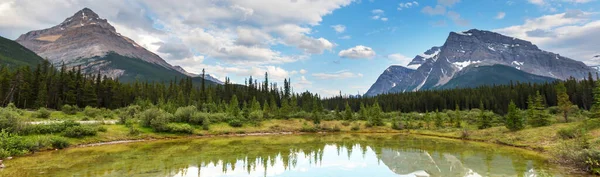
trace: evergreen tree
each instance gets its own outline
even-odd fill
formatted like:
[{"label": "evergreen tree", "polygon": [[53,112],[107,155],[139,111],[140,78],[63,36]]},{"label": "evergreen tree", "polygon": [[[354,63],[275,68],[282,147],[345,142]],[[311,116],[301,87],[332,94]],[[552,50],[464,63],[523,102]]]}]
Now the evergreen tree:
[{"label": "evergreen tree", "polygon": [[508,107],[508,112],[505,119],[506,120],[505,125],[508,129],[512,131],[516,131],[520,130],[524,128],[524,122],[523,117],[519,114],[519,110],[516,105],[513,101],[511,101]]},{"label": "evergreen tree", "polygon": [[347,101],[345,105],[344,115],[344,119],[347,120],[353,120],[353,112],[350,106],[349,105]]},{"label": "evergreen tree", "polygon": [[378,102],[376,101],[375,101],[372,106],[370,112],[370,120],[371,125],[376,126],[383,126],[384,124],[382,116],[382,112],[381,107],[380,107]]},{"label": "evergreen tree", "polygon": [[542,95],[537,90],[536,95],[532,100],[533,101],[532,106],[532,107],[529,108],[530,113],[529,123],[534,127],[538,127],[550,125],[549,116],[545,111],[544,99]]},{"label": "evergreen tree", "polygon": [[239,103],[236,95],[233,95],[232,99],[230,101],[229,106],[227,106],[227,113],[232,116],[236,117],[240,116],[240,114]]},{"label": "evergreen tree", "polygon": [[568,93],[567,95],[567,90],[564,84],[565,83],[559,82],[556,86],[556,91],[558,102],[558,107],[561,111],[563,115],[565,122],[569,122],[568,117],[568,115],[571,109],[572,105]]},{"label": "evergreen tree", "polygon": [[455,107],[454,115],[455,119],[454,123],[456,128],[461,128],[462,118],[460,111],[460,108],[458,104],[456,104]]},{"label": "evergreen tree", "polygon": [[485,111],[484,106],[482,101],[480,101],[480,107],[479,105],[480,110],[479,121],[479,129],[483,129],[490,128],[492,126],[491,123],[491,117],[486,114]]},{"label": "evergreen tree", "polygon": [[435,113],[434,112],[435,116],[435,126],[438,128],[443,128],[443,120],[442,116],[437,109]]}]

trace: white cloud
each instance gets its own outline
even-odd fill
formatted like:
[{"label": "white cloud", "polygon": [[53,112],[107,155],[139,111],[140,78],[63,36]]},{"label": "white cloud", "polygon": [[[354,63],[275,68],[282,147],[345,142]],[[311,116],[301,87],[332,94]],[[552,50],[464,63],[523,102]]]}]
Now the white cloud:
[{"label": "white cloud", "polygon": [[346,30],[346,26],[342,25],[338,25],[340,24],[331,26],[337,33],[342,33]]},{"label": "white cloud", "polygon": [[380,19],[385,22],[386,21],[388,21],[388,18],[384,17]]},{"label": "white cloud", "polygon": [[348,40],[346,39],[351,39],[351,36],[350,35],[347,35],[339,37],[339,39],[343,39]]},{"label": "white cloud", "polygon": [[495,30],[497,32],[507,35],[530,41],[535,44],[546,50],[558,53],[571,58],[582,61],[590,65],[596,65],[600,63],[594,56],[598,54],[598,48],[600,48],[600,41],[591,39],[596,39],[600,38],[600,20],[590,20],[590,12],[585,12],[577,10],[571,10],[566,12],[552,15],[546,15],[536,18],[525,20],[524,24],[512,26]]},{"label": "white cloud", "polygon": [[405,2],[399,3],[399,5],[397,9],[398,10],[408,9],[409,8],[419,6],[419,3],[417,1],[413,1],[411,2]]},{"label": "white cloud", "polygon": [[447,7],[451,7],[455,4],[461,1],[459,0],[437,0],[438,4],[440,4]]},{"label": "white cloud", "polygon": [[386,57],[391,60],[398,65],[403,66],[407,66],[412,60],[412,58],[410,58],[398,53],[394,53],[396,54],[391,54]]},{"label": "white cloud", "polygon": [[544,0],[528,0],[529,3],[537,5],[545,5],[545,4]]},{"label": "white cloud", "polygon": [[462,18],[460,14],[454,11],[449,11],[447,14],[448,18],[449,18],[456,24],[460,26],[466,26],[470,25],[470,22],[467,20],[463,18]]},{"label": "white cloud", "polygon": [[333,79],[335,80],[352,78],[363,77],[363,74],[359,73],[353,73],[346,70],[342,70],[334,73],[318,73],[312,74],[312,76],[322,80],[329,80]]},{"label": "white cloud", "polygon": [[495,17],[495,19],[504,19],[506,15],[506,13],[504,12],[498,12],[498,13]]},{"label": "white cloud", "polygon": [[363,45],[359,45],[345,50],[340,51],[338,55],[343,58],[357,59],[366,58],[373,58],[376,54],[370,47],[362,46]]},{"label": "white cloud", "polygon": [[310,88],[311,88],[313,83],[311,81],[307,80],[305,76],[301,76],[300,78],[294,81],[292,81],[292,85],[295,91],[300,92],[301,92]]},{"label": "white cloud", "polygon": [[375,9],[371,11],[373,15],[374,14],[376,15],[380,15],[384,14],[385,11],[380,9]]},{"label": "white cloud", "polygon": [[302,69],[298,72],[301,74],[306,74],[308,71],[304,69]]},{"label": "white cloud", "polygon": [[432,6],[427,6],[423,8],[421,12],[430,15],[444,15],[446,13],[446,9],[445,7],[440,5],[436,5],[435,8],[431,7]]},{"label": "white cloud", "polygon": [[[143,1],[139,0],[124,1],[120,0],[106,0],[100,3],[94,1],[56,0],[51,3],[40,0],[23,1],[15,0],[0,1],[0,19],[10,19],[0,21],[0,35],[15,39],[18,35],[34,29],[41,29],[54,26],[84,7],[90,8],[114,25],[118,32],[133,39],[139,44],[169,60],[180,60],[189,57],[179,50],[166,50],[175,48],[166,45],[175,44],[189,47],[193,54],[215,59],[226,64],[246,64],[261,65],[294,62],[308,55],[322,53],[326,50],[331,50],[335,45],[327,39],[313,35],[311,28],[321,22],[323,16],[330,14],[335,10],[350,4],[353,0],[341,0],[313,1],[309,0],[283,1],[262,0],[244,1],[225,0],[219,1],[203,1],[183,0],[176,3],[156,0]],[[305,53],[291,56],[282,53],[272,47],[281,44],[300,50]],[[163,53],[168,51],[181,53]],[[159,48],[164,49],[158,53]]]}]

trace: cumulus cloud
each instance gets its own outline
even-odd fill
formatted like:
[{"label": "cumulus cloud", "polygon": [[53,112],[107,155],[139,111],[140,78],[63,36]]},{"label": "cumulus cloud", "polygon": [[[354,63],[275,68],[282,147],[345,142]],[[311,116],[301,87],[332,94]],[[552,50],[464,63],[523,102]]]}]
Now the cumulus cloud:
[{"label": "cumulus cloud", "polygon": [[385,16],[385,11],[380,9],[375,9],[371,11],[372,14],[371,19],[375,20],[379,20],[386,21],[389,19],[386,17]]},{"label": "cumulus cloud", "polygon": [[580,12],[576,9],[569,12],[547,15],[530,19],[526,19],[522,25],[517,25],[495,30],[496,32],[530,41],[544,49],[550,51],[578,60],[582,61],[590,65],[598,65],[600,62],[593,57],[598,54],[598,48],[600,48],[600,41],[590,39],[596,39],[600,38],[600,20],[594,20],[590,19],[590,12]]},{"label": "cumulus cloud", "polygon": [[298,72],[301,74],[306,74],[308,71],[304,69],[302,69]]},{"label": "cumulus cloud", "polygon": [[446,12],[446,7],[439,5],[434,6],[436,7],[427,6],[423,8],[421,12],[430,15],[444,15]]},{"label": "cumulus cloud", "polygon": [[312,76],[322,80],[329,80],[333,79],[335,80],[352,78],[363,77],[363,74],[359,73],[353,73],[347,70],[344,70],[333,73],[318,73],[312,74]]},{"label": "cumulus cloud", "polygon": [[495,17],[495,19],[504,19],[506,15],[506,13],[504,12],[498,12],[498,13]]},{"label": "cumulus cloud", "polygon": [[407,66],[412,60],[412,58],[407,57],[399,53],[394,53],[396,54],[391,54],[387,56],[386,57],[392,61],[394,63],[401,66]]},{"label": "cumulus cloud", "polygon": [[342,33],[346,30],[346,26],[342,25],[337,24],[339,25],[333,25],[331,26],[334,30],[335,31],[338,33]]},{"label": "cumulus cloud", "polygon": [[343,58],[358,59],[368,59],[373,58],[376,54],[374,50],[372,48],[360,45],[344,50],[340,51],[338,55]]},{"label": "cumulus cloud", "polygon": [[307,80],[305,76],[301,76],[300,78],[293,81],[292,80],[292,85],[295,90],[298,91],[303,91],[312,87],[312,82],[308,80]]},{"label": "cumulus cloud", "polygon": [[414,7],[419,6],[419,3],[417,1],[414,1],[410,2],[403,2],[399,3],[397,10],[401,10],[410,8]]},{"label": "cumulus cloud", "polygon": [[[0,34],[13,39],[19,35],[31,30],[45,28],[56,25],[77,11],[85,7],[89,7],[116,27],[118,32],[131,38],[151,51],[161,54],[165,54],[164,58],[182,59],[190,56],[184,53],[172,53],[172,47],[188,46],[195,54],[220,60],[225,63],[246,64],[245,59],[257,64],[267,64],[293,62],[303,56],[286,56],[271,46],[281,44],[298,49],[307,55],[314,54],[320,54],[333,48],[334,44],[325,38],[312,36],[311,27],[320,23],[323,16],[330,14],[336,9],[349,5],[353,0],[311,1],[307,0],[289,1],[273,1],[269,0],[241,1],[228,0],[218,1],[196,1],[186,0],[175,3],[156,0],[143,1],[139,0],[124,1],[118,0],[107,0],[102,3],[80,0],[57,0],[51,4],[40,0],[25,1],[7,0],[0,3],[0,19],[19,19],[17,20],[0,20]],[[167,46],[174,43],[183,43],[177,46]]]}]

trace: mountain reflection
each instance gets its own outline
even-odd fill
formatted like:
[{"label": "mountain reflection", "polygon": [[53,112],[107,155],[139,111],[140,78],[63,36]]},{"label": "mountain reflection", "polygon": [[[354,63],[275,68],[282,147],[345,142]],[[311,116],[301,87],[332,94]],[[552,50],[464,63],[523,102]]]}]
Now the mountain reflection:
[{"label": "mountain reflection", "polygon": [[[16,159],[14,165],[22,165],[23,169],[11,171],[11,167],[4,172],[21,176],[37,176],[41,174],[45,176],[193,176],[213,177],[222,176],[527,176],[536,175],[547,170],[543,168],[547,165],[538,157],[517,150],[492,146],[484,146],[456,141],[400,135],[302,135],[290,136],[214,138],[150,142],[74,149],[39,154],[33,157]],[[27,168],[27,164],[38,164],[33,168]]]}]

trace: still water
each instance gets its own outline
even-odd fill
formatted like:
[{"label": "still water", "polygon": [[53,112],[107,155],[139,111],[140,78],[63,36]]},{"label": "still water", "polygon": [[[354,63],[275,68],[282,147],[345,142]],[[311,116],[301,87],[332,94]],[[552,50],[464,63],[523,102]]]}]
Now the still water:
[{"label": "still water", "polygon": [[333,176],[383,177],[388,176],[559,176],[569,176],[561,174],[541,157],[529,151],[493,145],[407,135],[379,134],[362,135],[358,134],[339,134],[317,135],[305,135],[258,136],[250,137],[221,137],[143,142],[71,149],[39,153],[26,157],[17,158],[6,162],[7,168],[0,171],[0,176],[20,177],[35,176],[55,176],[59,177],[76,176],[84,177],[93,176],[158,176],[162,177],[185,176],[219,177],[224,176],[306,176],[310,177]]}]

